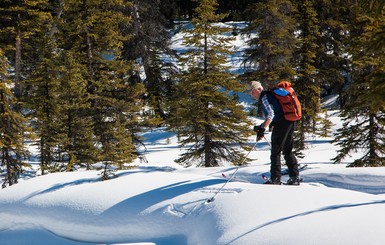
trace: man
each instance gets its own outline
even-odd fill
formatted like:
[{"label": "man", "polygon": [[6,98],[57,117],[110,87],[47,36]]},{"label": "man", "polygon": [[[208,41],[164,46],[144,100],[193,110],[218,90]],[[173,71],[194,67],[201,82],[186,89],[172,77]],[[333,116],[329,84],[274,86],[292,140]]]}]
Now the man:
[{"label": "man", "polygon": [[257,134],[257,141],[261,140],[264,136],[264,133],[269,126],[273,123],[271,139],[271,153],[270,158],[271,162],[271,166],[270,170],[271,176],[269,180],[264,183],[269,184],[281,185],[281,153],[283,153],[289,172],[290,177],[286,184],[291,185],[299,185],[300,183],[298,167],[298,163],[296,158],[292,151],[293,149],[293,135],[296,122],[285,120],[282,108],[275,96],[269,91],[264,91],[260,82],[256,81],[251,81],[249,86],[250,90],[249,94],[256,100],[258,101],[258,105],[261,106],[265,119],[263,123],[258,126],[254,126],[254,130]]}]

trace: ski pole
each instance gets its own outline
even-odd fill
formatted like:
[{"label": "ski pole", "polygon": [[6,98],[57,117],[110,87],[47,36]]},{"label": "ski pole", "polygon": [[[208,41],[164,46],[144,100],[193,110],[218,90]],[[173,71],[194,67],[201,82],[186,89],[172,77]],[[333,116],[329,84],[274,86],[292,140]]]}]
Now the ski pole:
[{"label": "ski pole", "polygon": [[265,136],[263,136],[263,137],[269,145],[271,148],[272,146],[270,142],[269,142]]},{"label": "ski pole", "polygon": [[221,191],[232,179],[235,175],[239,169],[243,164],[252,150],[253,150],[258,142],[256,142],[247,154],[243,160],[233,173],[228,179],[214,195],[205,202],[208,203],[213,202],[215,198]]},{"label": "ski pole", "polygon": [[[271,149],[272,147],[272,145],[270,141],[268,141],[268,140],[264,135],[264,138],[270,147]],[[285,164],[281,158],[281,164],[284,165],[285,165]]]}]

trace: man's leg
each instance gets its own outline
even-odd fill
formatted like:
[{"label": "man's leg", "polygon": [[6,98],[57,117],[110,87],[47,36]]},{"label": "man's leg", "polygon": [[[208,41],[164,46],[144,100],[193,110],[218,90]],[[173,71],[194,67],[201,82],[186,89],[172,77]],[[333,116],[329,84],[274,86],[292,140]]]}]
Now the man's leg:
[{"label": "man's leg", "polygon": [[288,122],[290,126],[288,127],[288,131],[286,139],[283,145],[283,153],[285,161],[289,171],[289,176],[292,177],[299,177],[298,162],[293,152],[293,148],[294,144],[293,136],[294,132],[295,124],[294,122]]},{"label": "man's leg", "polygon": [[288,125],[284,120],[276,123],[273,129],[271,138],[272,144],[270,160],[271,160],[271,167],[270,171],[271,175],[271,179],[279,178],[280,180],[281,176],[281,154],[283,147],[285,140],[286,142]]}]

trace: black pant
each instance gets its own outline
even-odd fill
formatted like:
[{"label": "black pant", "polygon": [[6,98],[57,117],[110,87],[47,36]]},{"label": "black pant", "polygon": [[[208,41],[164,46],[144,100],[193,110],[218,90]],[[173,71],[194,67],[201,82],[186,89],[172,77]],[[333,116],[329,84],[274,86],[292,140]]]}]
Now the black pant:
[{"label": "black pant", "polygon": [[271,175],[271,179],[281,178],[281,153],[283,153],[286,164],[288,168],[290,177],[299,177],[298,162],[295,156],[292,151],[294,142],[293,141],[293,135],[295,126],[295,122],[293,122],[282,119],[274,123],[274,125],[271,138],[272,144],[270,160],[271,160],[271,167],[270,171]]}]

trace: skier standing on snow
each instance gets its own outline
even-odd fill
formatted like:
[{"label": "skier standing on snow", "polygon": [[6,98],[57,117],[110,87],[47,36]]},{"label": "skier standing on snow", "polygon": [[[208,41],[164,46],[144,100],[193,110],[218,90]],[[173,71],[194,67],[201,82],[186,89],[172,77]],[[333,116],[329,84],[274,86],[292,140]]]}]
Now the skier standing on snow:
[{"label": "skier standing on snow", "polygon": [[289,171],[290,178],[287,182],[288,185],[299,185],[300,183],[298,165],[297,159],[292,151],[293,149],[293,136],[295,125],[295,121],[290,121],[286,120],[281,106],[279,102],[275,97],[272,92],[263,90],[261,83],[257,81],[251,81],[249,85],[249,93],[251,97],[258,101],[258,105],[260,105],[265,118],[264,122],[258,126],[254,126],[254,130],[257,134],[257,141],[262,139],[267,128],[273,123],[271,139],[271,156],[270,154],[271,165],[270,172],[271,176],[269,180],[264,183],[268,184],[281,185],[281,153],[282,151]]}]

